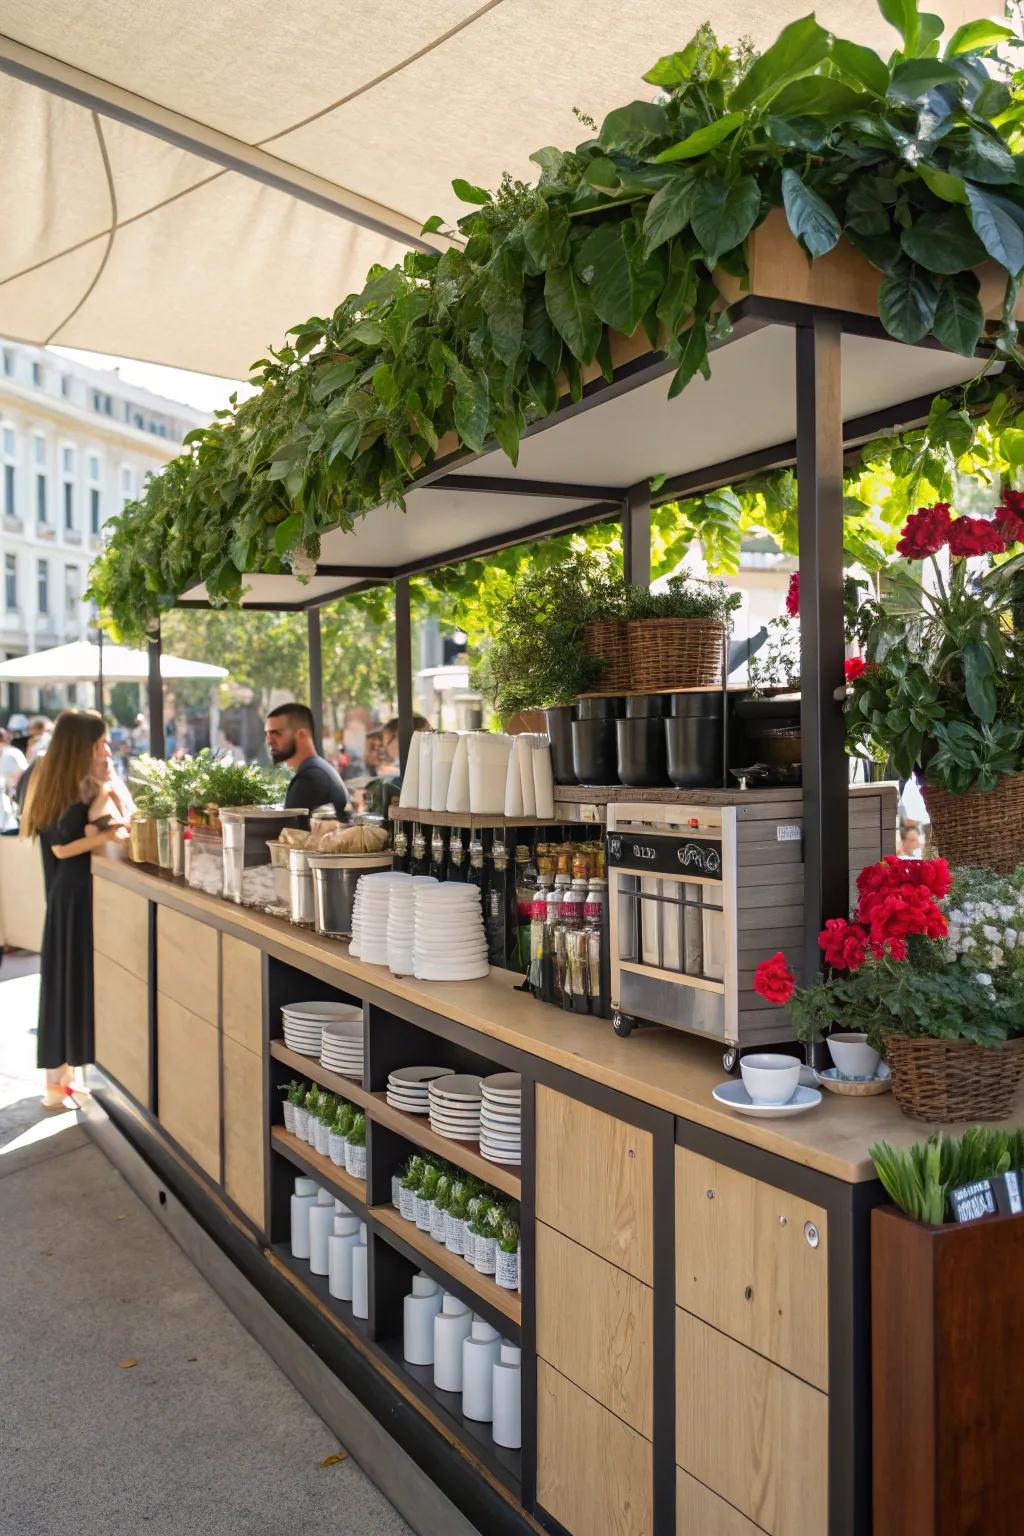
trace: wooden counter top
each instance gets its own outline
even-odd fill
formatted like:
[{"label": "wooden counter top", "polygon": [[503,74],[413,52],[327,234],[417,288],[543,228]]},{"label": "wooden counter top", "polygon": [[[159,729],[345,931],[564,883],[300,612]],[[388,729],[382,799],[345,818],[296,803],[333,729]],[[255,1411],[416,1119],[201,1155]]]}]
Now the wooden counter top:
[{"label": "wooden counter top", "polygon": [[[93,874],[215,924],[256,944],[266,939],[291,952],[299,969],[305,958],[337,974],[339,988],[360,981],[474,1030],[683,1118],[850,1183],[875,1177],[867,1148],[878,1139],[905,1146],[937,1128],[902,1116],[891,1094],[863,1099],[843,1099],[825,1092],[821,1106],[803,1116],[779,1121],[752,1119],[721,1109],[711,1097],[713,1087],[724,1080],[720,1045],[660,1027],[643,1028],[627,1039],[615,1035],[609,1022],[564,1013],[517,990],[522,977],[496,969],[486,978],[472,982],[435,983],[395,977],[385,968],[350,958],[347,944],[315,935],[286,921],[188,888],[179,880],[102,854],[93,858]],[[1019,1104],[1007,1127],[1024,1127],[1024,1105]]]}]

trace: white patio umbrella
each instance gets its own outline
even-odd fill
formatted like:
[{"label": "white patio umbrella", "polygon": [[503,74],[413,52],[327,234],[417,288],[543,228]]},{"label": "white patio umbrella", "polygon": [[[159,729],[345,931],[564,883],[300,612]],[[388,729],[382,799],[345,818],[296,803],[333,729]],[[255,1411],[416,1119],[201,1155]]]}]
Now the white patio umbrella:
[{"label": "white patio umbrella", "polygon": [[[42,687],[59,684],[102,681],[104,685],[120,681],[146,682],[149,674],[149,660],[146,652],[116,645],[99,645],[86,641],[77,641],[24,656],[16,657],[0,663],[0,681]],[[227,668],[163,654],[159,662],[163,681],[190,679],[214,681],[228,676]]]}]

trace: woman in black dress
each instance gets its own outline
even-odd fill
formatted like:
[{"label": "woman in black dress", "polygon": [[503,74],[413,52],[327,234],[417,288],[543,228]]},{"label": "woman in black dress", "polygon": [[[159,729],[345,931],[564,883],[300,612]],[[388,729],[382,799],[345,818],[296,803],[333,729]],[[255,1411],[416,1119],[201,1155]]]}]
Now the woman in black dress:
[{"label": "woman in black dress", "polygon": [[22,835],[40,837],[47,903],[41,958],[41,982],[38,1034],[38,1066],[46,1069],[47,1089],[44,1105],[59,1108],[73,1079],[73,1067],[93,1060],[93,988],[90,854],[107,842],[127,836],[117,817],[108,813],[90,821],[90,807],[103,803],[110,776],[110,753],[104,721],[93,711],[68,711],[59,715],[48,751],[35,767],[22,822]]}]

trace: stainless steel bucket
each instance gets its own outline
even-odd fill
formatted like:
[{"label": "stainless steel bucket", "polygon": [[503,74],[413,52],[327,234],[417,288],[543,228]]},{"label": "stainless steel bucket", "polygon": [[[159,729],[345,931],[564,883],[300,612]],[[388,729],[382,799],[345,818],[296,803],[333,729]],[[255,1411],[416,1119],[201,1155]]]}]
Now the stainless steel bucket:
[{"label": "stainless steel bucket", "polygon": [[390,853],[374,854],[324,854],[310,853],[307,857],[312,870],[314,895],[315,927],[318,934],[342,938],[351,938],[352,907],[359,878],[364,874],[389,868],[392,861]]}]

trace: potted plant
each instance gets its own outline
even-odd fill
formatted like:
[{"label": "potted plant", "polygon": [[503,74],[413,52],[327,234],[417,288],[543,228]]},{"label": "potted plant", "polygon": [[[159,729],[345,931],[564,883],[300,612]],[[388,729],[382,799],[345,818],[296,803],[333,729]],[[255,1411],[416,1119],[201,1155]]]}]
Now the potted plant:
[{"label": "potted plant", "polygon": [[440,1165],[434,1158],[427,1158],[425,1163],[416,1197],[416,1225],[419,1230],[429,1233],[431,1226],[431,1213],[441,1171]]},{"label": "potted plant", "polygon": [[474,1224],[474,1264],[478,1273],[494,1276],[496,1268],[497,1237],[508,1212],[503,1205],[487,1200],[478,1209]]},{"label": "potted plant", "polygon": [[640,587],[630,588],[625,604],[628,621],[631,687],[640,692],[714,686],[722,682],[729,617],[741,600],[739,593],[730,594],[723,581],[704,581],[683,575],[672,578],[664,592],[656,593]]},{"label": "potted plant", "polygon": [[304,1138],[309,1145],[315,1146],[315,1129],[317,1121],[320,1091],[316,1084],[312,1084],[306,1094],[304,1104],[306,1115],[304,1127]]},{"label": "potted plant", "polygon": [[465,1225],[469,1203],[477,1187],[474,1181],[466,1176],[456,1176],[452,1183],[448,1209],[446,1216],[446,1246],[449,1252],[461,1256],[464,1250]]},{"label": "potted plant", "polygon": [[416,1217],[416,1199],[425,1166],[425,1158],[419,1154],[413,1154],[409,1159],[401,1179],[400,1206],[400,1213],[403,1219],[414,1222]]},{"label": "potted plant", "polygon": [[[846,710],[850,749],[867,758],[889,762],[902,780],[921,770],[923,791],[940,852],[954,864],[985,866],[1005,873],[1015,865],[1024,842],[1024,626],[1016,599],[1024,553],[1024,494],[1007,490],[992,519],[952,515],[948,503],[921,508],[906,521],[898,547],[908,564],[887,571],[887,590],[881,601],[870,606],[866,666],[854,682]],[[930,581],[919,580],[910,562],[928,561]]]},{"label": "potted plant", "polygon": [[997,981],[949,944],[949,920],[940,903],[948,896],[952,880],[945,859],[905,860],[890,856],[862,870],[857,881],[859,898],[852,920],[830,919],[818,939],[830,974],[805,987],[797,987],[781,952],[757,966],[753,987],[770,1002],[787,1006],[798,1039],[817,1042],[832,1029],[859,1032],[888,1059],[895,1096],[904,1113],[930,1122],[1002,1118],[1009,1114],[1024,1070],[1024,1008],[1016,980]]},{"label": "potted plant", "polygon": [[436,1242],[445,1243],[447,1232],[447,1214],[452,1196],[453,1174],[447,1169],[442,1171],[438,1179],[430,1219],[430,1235]]},{"label": "potted plant", "polygon": [[463,1238],[462,1255],[469,1264],[475,1265],[476,1224],[478,1215],[484,1210],[489,1202],[483,1191],[478,1185],[470,1195],[466,1203],[463,1221]]},{"label": "potted plant", "polygon": [[305,1084],[300,1082],[296,1087],[296,1096],[293,1101],[294,1121],[294,1133],[301,1142],[307,1140],[308,1111],[306,1106],[308,1095],[311,1090]]},{"label": "potted plant", "polygon": [[322,1156],[329,1156],[331,1128],[337,1111],[338,1101],[334,1095],[326,1091],[322,1091],[319,1097],[315,1129],[315,1150]]},{"label": "potted plant", "polygon": [[[141,851],[153,856],[140,861],[158,864],[160,868],[171,869],[172,863],[170,821],[175,812],[174,794],[167,778],[168,763],[144,754],[131,765],[130,784],[138,815],[137,822],[138,830],[131,841],[132,857],[136,858],[135,849],[141,844]],[[137,820],[133,816],[133,827]]]},{"label": "potted plant", "polygon": [[329,1145],[329,1155],[332,1163],[340,1167],[346,1167],[346,1151],[347,1141],[355,1113],[355,1106],[344,1100],[339,1100],[330,1128]]},{"label": "potted plant", "polygon": [[510,1290],[519,1290],[519,1245],[520,1233],[518,1223],[509,1215],[505,1215],[498,1233],[496,1259],[495,1279],[498,1286]]},{"label": "potted plant", "polygon": [[353,1115],[346,1134],[345,1157],[345,1169],[350,1176],[362,1180],[366,1179],[366,1115],[358,1109]]},{"label": "potted plant", "polygon": [[292,1134],[297,1134],[296,1119],[296,1109],[301,1106],[305,1092],[305,1085],[297,1080],[293,1080],[287,1084],[281,1085],[280,1090],[285,1096],[283,1104],[284,1125],[286,1130]]}]

